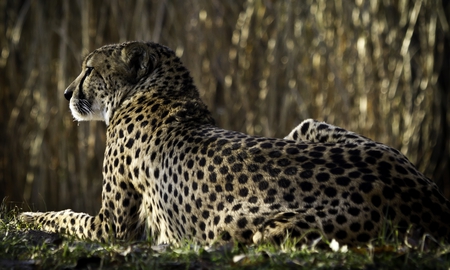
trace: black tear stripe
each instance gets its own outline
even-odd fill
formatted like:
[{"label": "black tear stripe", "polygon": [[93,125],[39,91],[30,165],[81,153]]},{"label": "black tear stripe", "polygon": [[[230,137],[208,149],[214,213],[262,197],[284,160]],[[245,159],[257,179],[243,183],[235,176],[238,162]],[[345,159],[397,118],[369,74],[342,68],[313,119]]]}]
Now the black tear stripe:
[{"label": "black tear stripe", "polygon": [[93,68],[91,67],[87,67],[87,70],[85,75],[82,79],[79,86],[79,97],[77,98],[82,99],[86,99],[86,97],[84,93],[83,94],[83,89],[82,87],[85,80],[90,74],[92,72]]}]

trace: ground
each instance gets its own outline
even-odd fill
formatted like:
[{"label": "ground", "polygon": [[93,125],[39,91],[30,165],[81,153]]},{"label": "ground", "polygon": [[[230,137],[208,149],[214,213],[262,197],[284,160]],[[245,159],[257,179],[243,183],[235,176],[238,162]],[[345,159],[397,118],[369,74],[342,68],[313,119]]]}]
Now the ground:
[{"label": "ground", "polygon": [[271,269],[296,269],[300,268],[315,269],[341,268],[354,269],[450,269],[450,245],[440,245],[436,244],[423,247],[419,243],[414,246],[408,246],[401,243],[400,239],[394,239],[374,242],[374,245],[366,245],[359,248],[348,248],[327,243],[333,248],[318,249],[312,246],[297,247],[288,243],[280,247],[268,245],[254,245],[247,247],[232,245],[227,245],[208,250],[188,242],[177,248],[166,245],[153,245],[151,240],[137,242],[117,243],[113,245],[106,245],[78,240],[72,237],[62,237],[56,234],[44,233],[31,229],[17,219],[17,210],[7,210],[4,205],[0,212],[0,269],[50,269],[54,268],[75,269],[101,268],[112,269]]}]

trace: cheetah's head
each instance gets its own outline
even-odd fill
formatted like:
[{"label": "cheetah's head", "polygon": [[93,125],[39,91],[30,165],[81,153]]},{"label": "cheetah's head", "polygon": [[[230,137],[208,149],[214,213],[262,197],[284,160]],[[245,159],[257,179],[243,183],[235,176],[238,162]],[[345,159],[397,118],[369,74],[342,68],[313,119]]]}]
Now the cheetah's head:
[{"label": "cheetah's head", "polygon": [[[90,53],[83,61],[81,74],[68,86],[64,93],[65,98],[70,101],[70,109],[75,120],[79,121],[102,120],[108,124],[116,109],[136,93],[140,91],[153,91],[155,96],[165,96],[169,97],[184,96],[198,97],[198,93],[187,70],[183,66],[172,50],[164,46],[150,42],[127,42],[125,43],[104,46]],[[172,80],[176,74],[180,80]]]}]

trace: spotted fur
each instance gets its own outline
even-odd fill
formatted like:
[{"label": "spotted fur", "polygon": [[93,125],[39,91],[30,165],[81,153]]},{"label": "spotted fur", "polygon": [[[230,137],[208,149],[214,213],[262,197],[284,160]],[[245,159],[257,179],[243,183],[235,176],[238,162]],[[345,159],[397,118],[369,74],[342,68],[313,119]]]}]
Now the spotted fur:
[{"label": "spotted fur", "polygon": [[68,233],[84,239],[104,241],[136,239],[146,235],[152,236],[156,243],[180,244],[185,238],[205,245],[235,241],[246,244],[264,241],[279,243],[286,237],[308,239],[314,239],[320,235],[348,244],[361,244],[379,236],[387,224],[404,232],[411,226],[416,226],[437,237],[449,237],[450,203],[441,194],[433,183],[417,170],[399,151],[346,130],[309,119],[292,131],[286,139],[256,137],[216,127],[209,111],[201,100],[189,72],[169,48],[154,43],[128,42],[101,47],[90,54],[84,60],[81,73],[65,91],[74,118],[79,121],[101,120],[107,123],[107,138],[103,169],[102,205],[98,214],[94,216],[69,210],[40,213],[26,212],[21,215],[25,221],[41,225],[43,230]]}]

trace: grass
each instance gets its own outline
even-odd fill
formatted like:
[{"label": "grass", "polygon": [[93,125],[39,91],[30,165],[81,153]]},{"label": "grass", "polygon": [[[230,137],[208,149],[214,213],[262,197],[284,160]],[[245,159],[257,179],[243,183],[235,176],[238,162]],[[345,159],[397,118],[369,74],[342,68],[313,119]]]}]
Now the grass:
[{"label": "grass", "polygon": [[17,219],[18,209],[8,210],[3,203],[0,210],[0,269],[69,269],[73,268],[92,269],[224,269],[332,269],[450,269],[450,245],[437,245],[432,248],[424,249],[408,247],[399,241],[388,241],[378,245],[368,245],[358,248],[339,247],[333,240],[329,248],[305,247],[296,247],[294,243],[288,242],[279,247],[267,244],[245,247],[234,245],[222,246],[208,249],[191,243],[186,243],[180,247],[162,245],[156,246],[152,245],[151,241],[131,242],[111,245],[82,241],[69,237],[46,233],[30,228]]}]

